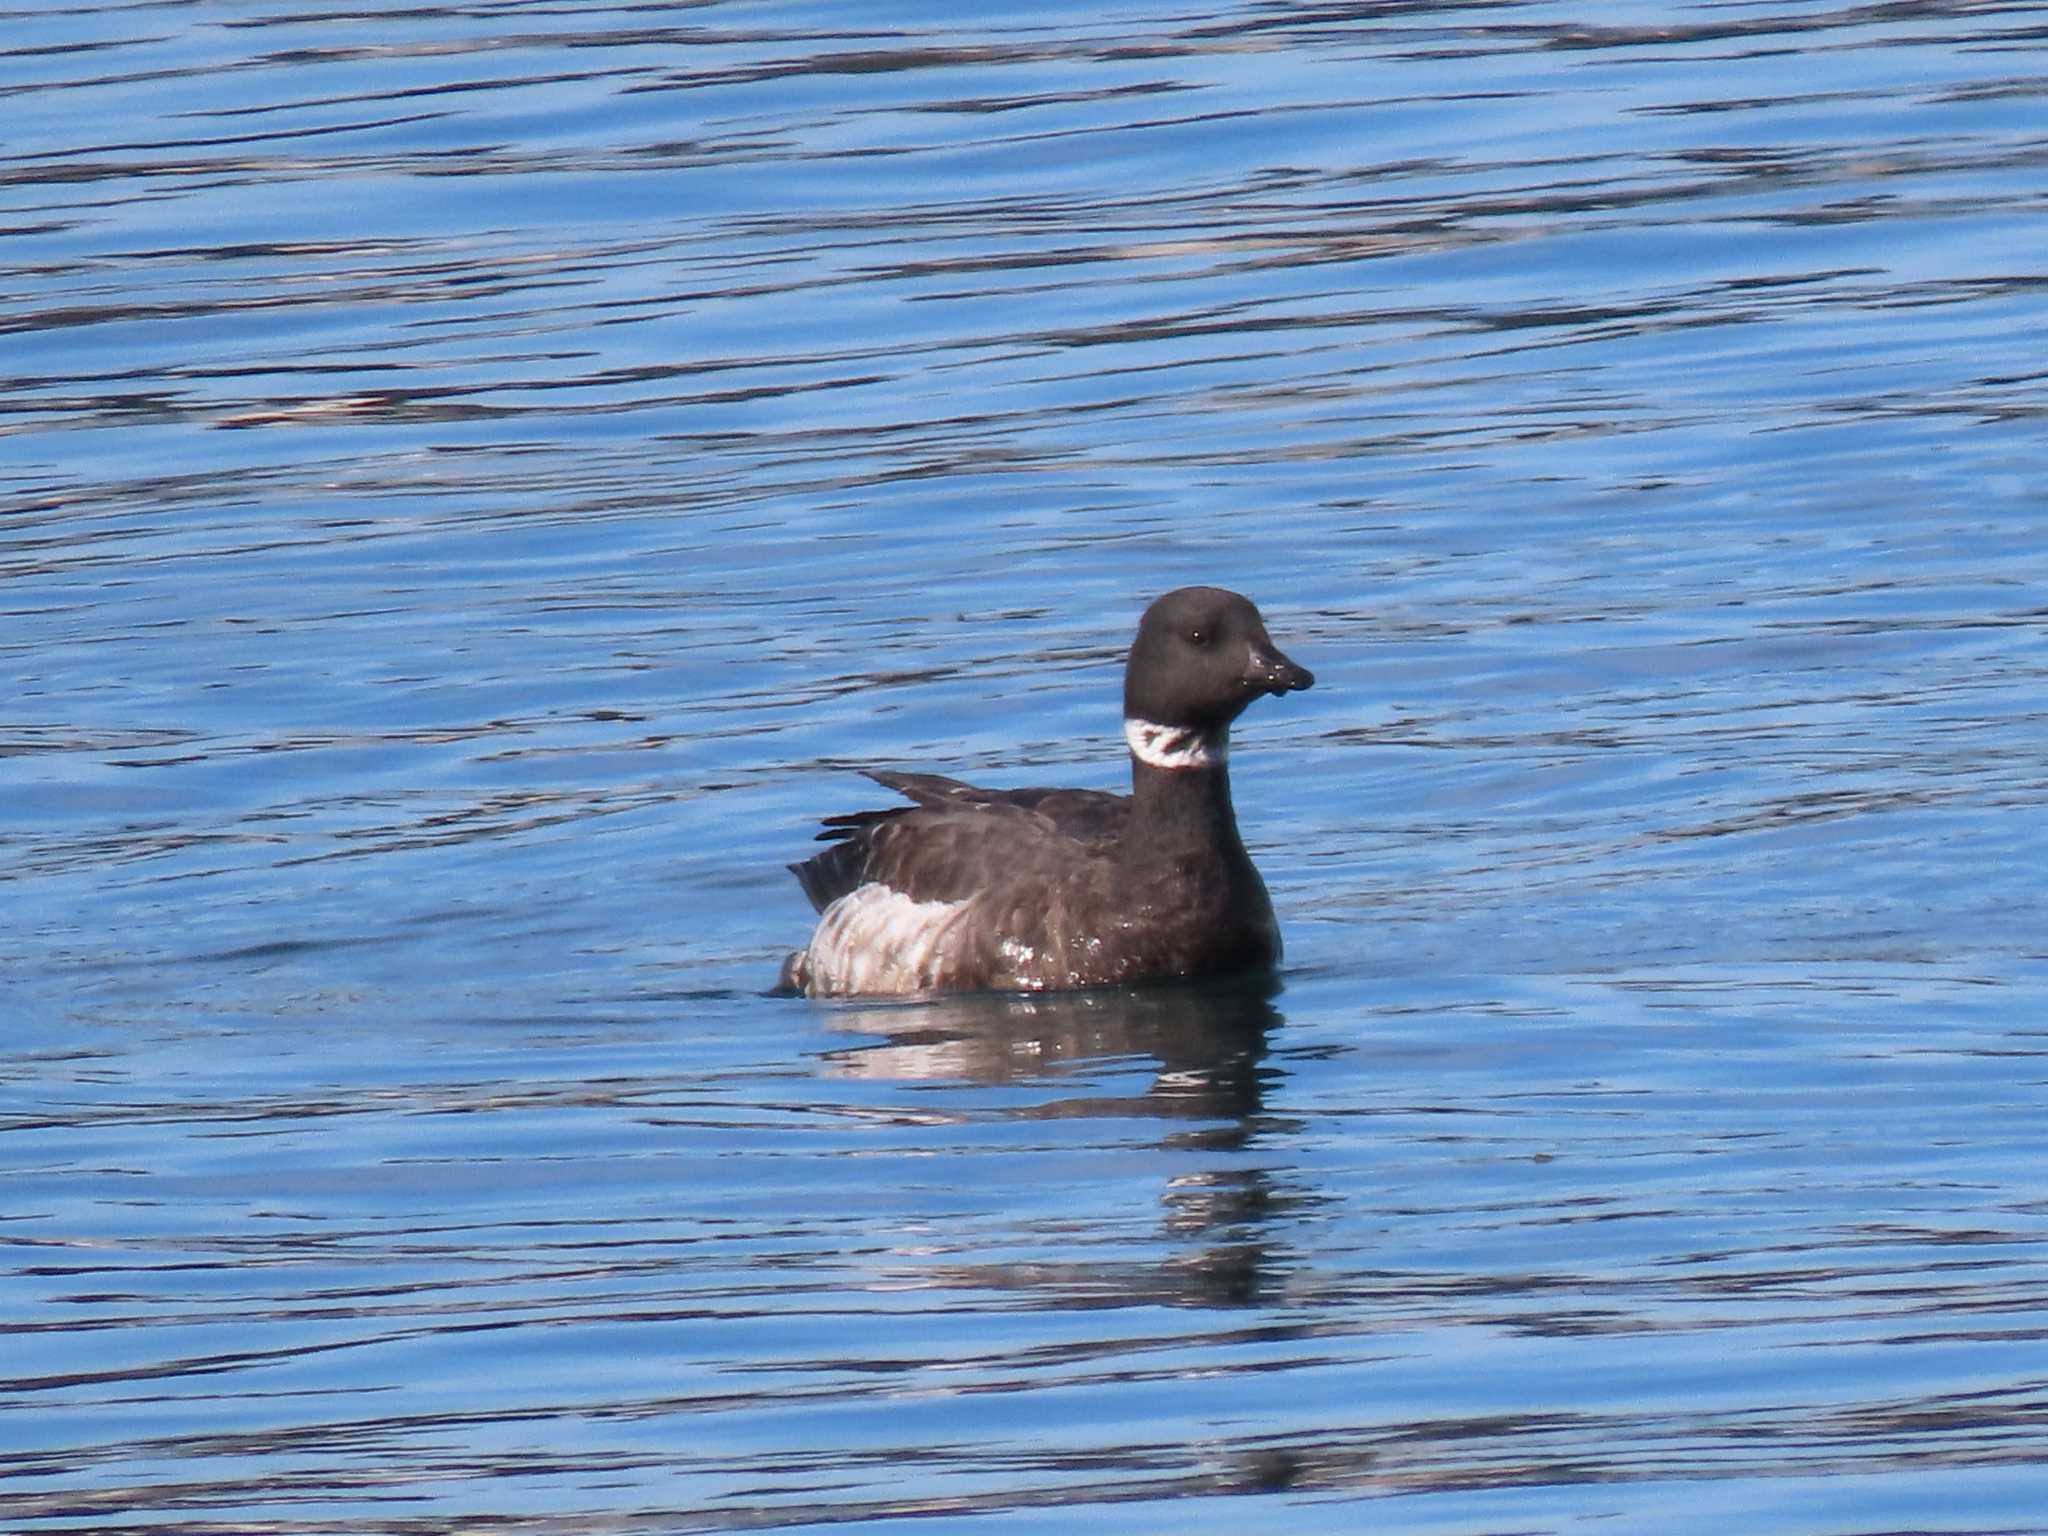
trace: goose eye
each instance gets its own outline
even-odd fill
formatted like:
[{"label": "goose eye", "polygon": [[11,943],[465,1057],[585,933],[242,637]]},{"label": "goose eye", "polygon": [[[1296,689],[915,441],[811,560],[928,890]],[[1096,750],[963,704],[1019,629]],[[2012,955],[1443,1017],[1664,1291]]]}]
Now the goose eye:
[{"label": "goose eye", "polygon": [[1209,633],[1205,629],[1198,627],[1190,630],[1187,635],[1188,642],[1197,647],[1206,647],[1209,641]]}]

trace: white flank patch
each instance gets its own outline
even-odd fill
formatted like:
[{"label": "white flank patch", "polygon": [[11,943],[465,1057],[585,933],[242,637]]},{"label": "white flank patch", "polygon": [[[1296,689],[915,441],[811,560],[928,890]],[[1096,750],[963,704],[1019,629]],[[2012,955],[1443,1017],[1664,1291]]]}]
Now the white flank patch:
[{"label": "white flank patch", "polygon": [[1135,718],[1125,718],[1124,731],[1131,751],[1140,761],[1157,768],[1171,770],[1222,767],[1227,759],[1227,734],[1208,735],[1191,728],[1167,726]]},{"label": "white flank patch", "polygon": [[808,946],[809,990],[812,995],[898,995],[930,990],[945,983],[947,969],[959,956],[962,922],[971,902],[921,902],[877,882],[869,882],[834,901],[826,909]]}]

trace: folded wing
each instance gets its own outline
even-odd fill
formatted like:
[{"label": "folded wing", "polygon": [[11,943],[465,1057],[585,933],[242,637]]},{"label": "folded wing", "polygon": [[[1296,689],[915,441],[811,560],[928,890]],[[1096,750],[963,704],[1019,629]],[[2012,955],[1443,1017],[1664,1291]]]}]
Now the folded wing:
[{"label": "folded wing", "polygon": [[791,867],[814,908],[822,913],[831,903],[865,884],[880,883],[919,902],[964,900],[987,888],[997,877],[1042,864],[1056,869],[1102,852],[1120,836],[1130,810],[1127,797],[1093,791],[1062,789],[989,790],[937,775],[871,771],[867,776],[908,799],[913,804],[826,818],[817,839],[832,846]]}]

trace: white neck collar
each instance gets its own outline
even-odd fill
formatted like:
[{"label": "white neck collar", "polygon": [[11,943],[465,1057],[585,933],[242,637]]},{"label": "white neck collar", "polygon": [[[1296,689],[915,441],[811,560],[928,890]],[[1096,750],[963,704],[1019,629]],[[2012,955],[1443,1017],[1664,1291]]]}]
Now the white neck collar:
[{"label": "white neck collar", "polygon": [[1164,770],[1209,769],[1225,767],[1227,759],[1227,729],[1210,736],[1191,728],[1163,725],[1136,718],[1125,718],[1124,731],[1131,752],[1140,762]]}]

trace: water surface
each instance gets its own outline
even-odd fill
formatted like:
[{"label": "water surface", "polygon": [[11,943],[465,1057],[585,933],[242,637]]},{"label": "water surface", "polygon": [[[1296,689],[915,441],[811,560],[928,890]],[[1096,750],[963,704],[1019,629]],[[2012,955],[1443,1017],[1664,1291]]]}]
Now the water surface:
[{"label": "water surface", "polygon": [[[997,1524],[1008,1530],[1555,1532],[1660,1525],[1765,1534],[2031,1531],[2048,1505],[2044,1090],[2044,471],[2042,13],[2038,7],[1476,6],[1010,7],[987,13],[723,4],[548,7],[56,5],[14,15],[0,69],[0,806],[0,1170],[0,1524],[19,1531],[655,1532]],[[760,995],[810,916],[786,871],[822,815],[880,803],[860,764],[1114,787],[1120,653],[1147,598],[1190,580],[1246,590],[1318,688],[1256,709],[1238,731],[1237,798],[1290,945],[1279,987],[830,1007]]]}]

